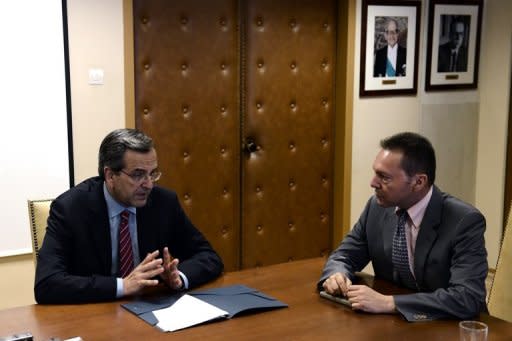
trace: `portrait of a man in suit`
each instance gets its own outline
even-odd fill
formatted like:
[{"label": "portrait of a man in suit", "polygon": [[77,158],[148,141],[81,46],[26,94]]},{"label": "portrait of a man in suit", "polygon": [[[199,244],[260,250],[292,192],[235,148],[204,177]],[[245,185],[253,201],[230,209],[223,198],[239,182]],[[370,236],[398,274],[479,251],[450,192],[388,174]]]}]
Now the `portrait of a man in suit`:
[{"label": "portrait of a man in suit", "polygon": [[[441,15],[441,25],[444,25],[450,29],[444,31],[442,26],[440,32],[440,41],[438,57],[438,72],[468,72],[468,56],[467,52],[468,46],[468,36],[470,16]],[[448,40],[445,39],[447,35]]]},{"label": "portrait of a man in suit", "polygon": [[[400,45],[401,30],[398,18],[394,17],[384,17],[384,27],[382,34],[378,28],[380,22],[383,18],[378,16],[376,19],[376,39],[373,77],[402,77],[406,76],[406,48]],[[401,18],[403,19],[407,20],[407,18]]]}]

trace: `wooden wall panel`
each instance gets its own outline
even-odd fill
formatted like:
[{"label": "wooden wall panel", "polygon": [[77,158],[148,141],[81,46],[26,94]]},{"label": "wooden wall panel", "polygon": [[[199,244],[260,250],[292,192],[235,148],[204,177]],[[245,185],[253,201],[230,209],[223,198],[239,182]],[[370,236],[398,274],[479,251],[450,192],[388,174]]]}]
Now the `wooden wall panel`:
[{"label": "wooden wall panel", "polygon": [[[327,254],[331,246],[332,217],[336,47],[337,14],[336,1],[323,0],[243,1],[192,1],[134,0],[135,98],[136,126],[154,137],[163,174],[162,185],[176,190],[187,213],[219,252],[226,265],[226,270],[270,264]],[[241,148],[250,137],[255,140],[253,152],[244,153]]]},{"label": "wooden wall panel", "polygon": [[257,150],[243,157],[242,214],[242,264],[244,268],[318,256],[327,253],[330,248],[330,235],[332,219],[332,203],[334,127],[334,88],[336,56],[336,7],[334,1],[253,0],[244,2],[245,26],[242,48],[244,52],[243,79],[243,136],[246,141],[250,138],[256,140]]},{"label": "wooden wall panel", "polygon": [[236,1],[228,0],[200,1],[195,0],[167,1],[163,0],[135,0],[134,4],[135,92],[136,127],[144,131],[154,138],[163,176],[160,184],[177,191],[183,206],[193,222],[207,237],[223,258],[227,271],[239,268],[239,177],[239,151],[240,147],[239,124],[239,64],[237,19],[238,13]]}]

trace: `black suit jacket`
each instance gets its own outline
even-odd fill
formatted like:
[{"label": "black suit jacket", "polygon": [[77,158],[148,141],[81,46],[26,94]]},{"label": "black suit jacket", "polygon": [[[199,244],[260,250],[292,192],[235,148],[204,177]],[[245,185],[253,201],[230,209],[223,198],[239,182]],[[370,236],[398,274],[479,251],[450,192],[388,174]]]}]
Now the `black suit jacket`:
[{"label": "black suit jacket", "polygon": [[[486,296],[485,280],[488,269],[484,238],[485,226],[485,219],[477,209],[445,193],[434,187],[432,196],[422,221],[416,243],[414,263],[414,271],[420,292],[411,294],[394,296],[396,308],[408,321],[427,320],[442,318],[457,318],[462,319],[471,318],[486,310],[485,300]],[[357,223],[341,244],[329,257],[318,285],[319,290],[325,278],[337,272],[345,273],[353,280],[355,271],[360,271],[371,261],[376,276],[401,285],[393,269],[392,258],[392,247],[393,237],[397,224],[397,216],[394,208],[384,208],[378,205],[376,199],[371,197]]]},{"label": "black suit jacket", "polygon": [[[375,55],[374,70],[373,77],[385,77],[386,75],[387,55],[387,51],[388,45],[376,51]],[[402,77],[406,76],[406,48],[402,47],[403,46],[398,45],[397,52],[396,73],[396,77]]]},{"label": "black suit jacket", "polygon": [[444,44],[439,46],[438,57],[438,68],[437,72],[467,72],[467,63],[468,61],[467,50],[465,47],[461,46],[458,51],[457,59],[455,65],[455,70],[451,71],[450,68],[450,62],[452,50],[452,46],[450,42]]},{"label": "black suit jacket", "polygon": [[[112,300],[116,299],[116,277],[110,273],[112,262],[110,228],[106,203],[103,192],[103,180],[95,176],[83,182],[59,196],[51,205],[46,234],[37,262],[35,285],[35,298],[38,303],[68,303]],[[139,248],[141,261],[149,253],[159,249],[162,256],[163,248],[167,246],[171,254],[180,260],[178,268],[187,276],[190,288],[200,285],[220,275],[223,269],[223,262],[199,230],[195,228],[182,209],[175,192],[155,186],[152,191],[145,206],[137,209],[136,213]]]}]

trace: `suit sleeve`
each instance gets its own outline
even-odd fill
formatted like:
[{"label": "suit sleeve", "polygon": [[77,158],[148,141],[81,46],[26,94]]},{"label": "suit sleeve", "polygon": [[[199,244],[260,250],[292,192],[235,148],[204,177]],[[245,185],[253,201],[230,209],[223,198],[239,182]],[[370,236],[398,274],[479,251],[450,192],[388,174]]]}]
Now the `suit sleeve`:
[{"label": "suit sleeve", "polygon": [[450,271],[449,287],[436,289],[432,292],[426,292],[394,296],[396,308],[408,321],[429,320],[444,318],[468,319],[475,316],[485,309],[485,299],[486,295],[485,282],[488,268],[487,261],[487,254],[484,241],[485,223],[484,217],[479,212],[471,212],[461,218],[454,228],[456,229],[456,236],[453,243]]},{"label": "suit sleeve", "polygon": [[320,279],[317,285],[317,290],[322,290],[322,284],[329,276],[338,272],[342,273],[349,277],[352,281],[355,279],[355,272],[360,271],[369,263],[370,259],[366,231],[367,218],[370,211],[371,203],[371,198],[367,204],[359,219],[347,236],[344,239],[338,248],[332,252],[327,261]]},{"label": "suit sleeve", "polygon": [[[115,299],[116,289],[116,281],[115,277],[96,275],[76,275],[77,271],[72,267],[76,252],[73,248],[73,239],[77,237],[73,235],[71,224],[65,217],[72,217],[69,207],[65,208],[61,200],[57,199],[52,203],[45,238],[37,260],[35,284],[34,291],[37,303],[76,303],[111,300]],[[82,257],[89,257],[85,253]]]}]

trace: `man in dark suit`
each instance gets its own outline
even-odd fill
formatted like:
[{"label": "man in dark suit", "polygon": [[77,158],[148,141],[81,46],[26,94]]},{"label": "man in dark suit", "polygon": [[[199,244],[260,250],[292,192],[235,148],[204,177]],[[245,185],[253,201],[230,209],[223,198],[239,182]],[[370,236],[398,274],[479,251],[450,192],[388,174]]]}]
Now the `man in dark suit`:
[{"label": "man in dark suit", "polygon": [[376,52],[375,56],[373,77],[401,77],[406,76],[406,49],[398,44],[399,38],[399,28],[397,21],[388,17],[385,27],[384,35],[387,45]]},{"label": "man in dark suit", "polygon": [[223,263],[204,236],[193,225],[180,206],[176,193],[154,185],[162,174],[158,169],[157,155],[151,138],[136,129],[118,129],[107,135],[100,146],[99,157],[99,176],[88,179],[61,195],[52,203],[45,237],[37,262],[35,285],[35,297],[38,303],[72,303],[110,300],[139,293],[144,288],[154,286],[161,281],[172,290],[184,290],[200,285],[220,275],[223,269]]},{"label": "man in dark suit", "polygon": [[456,17],[451,21],[450,26],[449,41],[439,46],[438,57],[438,72],[466,72],[468,59],[467,53],[467,49],[464,42],[465,38],[466,25],[460,18]]},{"label": "man in dark suit", "polygon": [[[400,133],[381,141],[381,149],[372,165],[375,173],[370,185],[375,191],[356,224],[340,245],[330,256],[324,268],[318,287],[332,294],[346,296],[354,309],[374,313],[400,313],[409,321],[455,318],[464,319],[473,317],[486,308],[485,300],[486,296],[485,281],[488,268],[484,239],[485,219],[477,209],[462,201],[440,191],[434,184],[436,163],[434,150],[427,139],[415,133]],[[371,260],[375,276],[409,288],[412,293],[401,295],[384,295],[366,286],[352,284],[354,273],[363,269]]]}]

